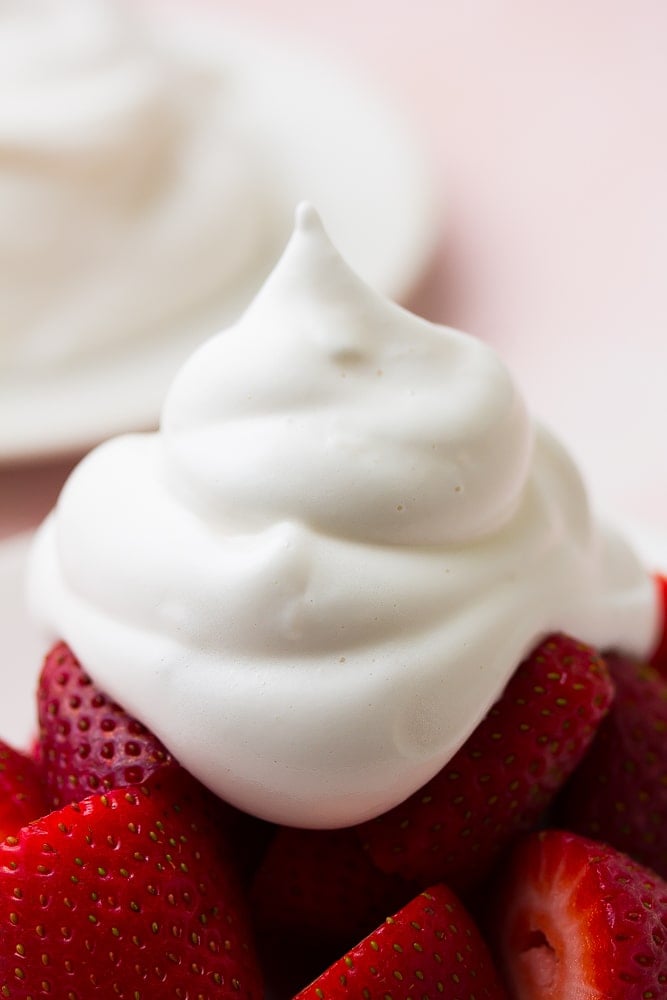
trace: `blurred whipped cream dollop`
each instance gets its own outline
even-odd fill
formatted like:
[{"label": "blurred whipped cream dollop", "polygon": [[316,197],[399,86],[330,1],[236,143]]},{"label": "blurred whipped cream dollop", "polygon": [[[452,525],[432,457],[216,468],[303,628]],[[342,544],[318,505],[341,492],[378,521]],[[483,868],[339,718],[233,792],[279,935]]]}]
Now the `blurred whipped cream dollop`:
[{"label": "blurred whipped cream dollop", "polygon": [[268,172],[266,151],[256,144],[251,122],[240,121],[233,84],[224,66],[204,62],[185,46],[180,49],[160,31],[160,15],[141,16],[122,0],[0,0],[0,370],[19,372],[68,363],[135,338],[166,338],[185,329],[196,335],[215,332],[220,306],[228,297],[259,286],[279,252],[285,218],[276,205],[275,180]]},{"label": "blurred whipped cream dollop", "polygon": [[378,296],[355,276],[332,248],[313,209],[300,206],[295,233],[274,272],[238,323],[201,346],[177,376],[166,400],[159,433],[121,437],[93,451],[73,473],[34,547],[30,583],[32,606],[51,637],[64,637],[99,684],[151,727],[188,769],[223,797],[248,811],[278,822],[316,827],[353,824],[386,810],[422,785],[450,758],[493,704],[521,659],[544,634],[559,628],[600,646],[648,652],[656,635],[657,611],[652,581],[622,539],[593,520],[578,472],[555,439],[531,421],[506,369],[489,347],[461,333],[426,322]]}]

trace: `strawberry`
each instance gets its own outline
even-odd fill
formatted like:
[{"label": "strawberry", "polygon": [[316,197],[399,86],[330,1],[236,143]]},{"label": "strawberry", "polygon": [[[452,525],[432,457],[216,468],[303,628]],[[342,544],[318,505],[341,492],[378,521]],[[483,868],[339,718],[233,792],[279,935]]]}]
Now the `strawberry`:
[{"label": "strawberry", "polygon": [[667,681],[656,670],[629,657],[609,654],[607,660],[616,688],[616,697],[609,713],[601,725],[589,750],[559,798],[556,814],[559,823],[581,834],[606,841],[667,878],[667,842],[665,836],[667,825]]},{"label": "strawberry", "polygon": [[256,923],[261,929],[312,937],[333,938],[352,944],[376,927],[379,922],[414,896],[417,889],[397,876],[385,874],[372,865],[352,828],[328,831],[279,828],[270,844],[255,878],[251,896]]},{"label": "strawberry", "polygon": [[499,700],[452,760],[426,786],[395,808],[357,829],[374,862],[382,871],[395,872],[423,886],[440,879],[463,893],[470,891],[487,875],[499,853],[517,834],[536,825],[555,794],[581,759],[612,699],[613,689],[605,663],[593,649],[563,635],[554,635],[546,640],[519,666]]},{"label": "strawberry", "polygon": [[443,885],[438,885],[419,895],[336,962],[311,984],[300,992],[295,1000],[341,1000],[345,998],[372,1000],[405,1000],[441,996],[454,1000],[507,1000],[485,943],[476,925],[453,893]]},{"label": "strawberry", "polygon": [[550,830],[530,835],[516,847],[494,901],[493,939],[511,995],[517,1000],[645,1000],[667,997],[667,883],[617,850],[569,832]]},{"label": "strawberry", "polygon": [[661,622],[658,644],[651,658],[651,664],[665,677],[667,677],[667,576],[663,575],[656,575],[655,580],[658,596],[658,604]]},{"label": "strawberry", "polygon": [[[114,701],[93,682],[66,643],[58,643],[46,656],[38,687],[38,711],[40,733],[35,756],[47,791],[50,808],[57,808],[66,803],[78,801],[89,793],[140,784],[158,769],[175,763],[174,758],[152,732]],[[210,794],[206,805],[212,818],[234,840],[239,866],[250,877],[264,851],[273,827],[241,812]],[[205,792],[200,787],[200,797],[204,800]]]},{"label": "strawberry", "polygon": [[270,844],[252,886],[251,901],[265,973],[278,997],[291,996],[297,988],[328,966],[340,954],[377,926],[384,918],[412,898],[417,890],[398,877],[381,873],[370,861],[352,828],[329,831],[279,828]]},{"label": "strawberry", "polygon": [[156,770],[172,759],[158,739],[94,684],[68,646],[60,642],[46,656],[38,687],[38,714],[40,729],[37,756],[52,807],[56,808],[69,802],[75,802],[91,793],[140,783]]},{"label": "strawberry", "polygon": [[34,761],[0,740],[0,842],[9,834],[15,833],[17,829],[46,812],[48,807],[45,793]]},{"label": "strawberry", "polygon": [[108,998],[143,1000],[157,996],[178,998],[261,997],[262,988],[252,946],[247,915],[232,866],[224,850],[218,850],[218,837],[199,807],[199,796],[188,773],[174,765],[161,769],[140,786],[96,794],[54,812],[24,827],[0,846],[0,925],[3,929],[0,957],[0,995],[9,997]]}]

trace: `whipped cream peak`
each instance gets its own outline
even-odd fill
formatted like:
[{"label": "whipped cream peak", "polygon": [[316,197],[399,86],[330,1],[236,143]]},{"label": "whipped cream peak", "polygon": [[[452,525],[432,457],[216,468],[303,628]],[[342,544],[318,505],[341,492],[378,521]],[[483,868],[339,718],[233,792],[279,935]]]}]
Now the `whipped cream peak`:
[{"label": "whipped cream peak", "polygon": [[653,582],[623,538],[593,516],[579,471],[558,441],[530,417],[508,372],[490,348],[463,334],[421,319],[386,301],[354,275],[332,247],[313,208],[299,207],[294,235],[264,287],[235,325],[203,344],[178,373],[166,398],[159,433],[123,436],[96,449],[77,467],[35,543],[30,574],[30,603],[49,636],[65,638],[99,684],[151,728],[179,760],[214,791],[242,809],[278,823],[316,827],[346,826],[376,816],[417,790],[451,758],[499,696],[520,661],[547,633],[560,629],[602,648],[618,647],[644,656],[655,641],[658,612]]},{"label": "whipped cream peak", "polygon": [[380,543],[429,545],[470,541],[498,528],[519,504],[532,448],[533,429],[520,397],[498,358],[479,341],[425,321],[380,296],[353,273],[332,246],[313,207],[304,204],[297,209],[295,233],[269,279],[238,323],[197,351],[176,378],[165,402],[162,421],[163,437],[174,484],[217,519],[254,528],[293,518],[325,533]]}]

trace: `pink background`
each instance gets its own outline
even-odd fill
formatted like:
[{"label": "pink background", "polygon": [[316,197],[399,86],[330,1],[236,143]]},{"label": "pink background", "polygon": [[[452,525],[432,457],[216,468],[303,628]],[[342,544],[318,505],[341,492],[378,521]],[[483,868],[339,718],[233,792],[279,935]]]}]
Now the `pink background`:
[{"label": "pink background", "polygon": [[[310,41],[317,50],[336,59],[403,109],[422,139],[436,176],[442,201],[440,249],[427,281],[410,303],[429,317],[461,327],[492,342],[514,369],[535,411],[549,421],[578,456],[596,497],[607,507],[667,530],[667,464],[664,460],[663,431],[666,421],[665,264],[667,260],[667,61],[664,56],[667,33],[667,7],[656,0],[629,4],[611,0],[535,4],[532,0],[450,0],[338,1],[335,5],[302,0],[245,0],[242,10],[262,23]],[[72,462],[0,469],[0,536],[36,523],[51,505]],[[216,0],[221,9],[239,6]]]}]

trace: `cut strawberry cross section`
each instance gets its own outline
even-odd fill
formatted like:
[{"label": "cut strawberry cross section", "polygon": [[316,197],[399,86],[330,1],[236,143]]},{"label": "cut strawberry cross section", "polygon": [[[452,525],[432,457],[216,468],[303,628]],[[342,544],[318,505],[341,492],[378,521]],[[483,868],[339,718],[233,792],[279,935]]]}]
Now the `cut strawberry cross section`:
[{"label": "cut strawberry cross section", "polygon": [[550,830],[531,835],[516,848],[496,900],[490,924],[500,962],[514,1000],[659,1000],[667,995],[667,883],[613,848],[568,832]]}]

